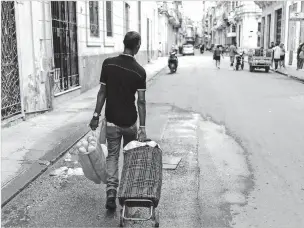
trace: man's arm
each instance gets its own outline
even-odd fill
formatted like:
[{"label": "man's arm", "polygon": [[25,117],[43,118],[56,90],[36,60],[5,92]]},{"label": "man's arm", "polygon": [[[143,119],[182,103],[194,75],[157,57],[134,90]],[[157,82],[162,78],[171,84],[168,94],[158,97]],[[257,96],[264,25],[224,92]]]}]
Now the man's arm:
[{"label": "man's arm", "polygon": [[138,90],[138,97],[137,104],[138,108],[139,118],[140,127],[145,127],[146,121],[146,105],[145,94],[145,90]]},{"label": "man's arm", "polygon": [[99,91],[97,95],[97,101],[95,111],[98,115],[99,116],[104,105],[106,98],[106,86],[103,84],[101,84]]}]

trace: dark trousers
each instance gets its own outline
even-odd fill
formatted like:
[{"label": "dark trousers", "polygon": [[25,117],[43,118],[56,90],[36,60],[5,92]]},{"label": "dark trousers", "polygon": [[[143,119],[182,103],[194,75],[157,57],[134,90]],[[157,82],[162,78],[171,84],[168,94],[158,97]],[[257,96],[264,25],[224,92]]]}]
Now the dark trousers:
[{"label": "dark trousers", "polygon": [[302,69],[303,68],[304,60],[304,59],[298,58],[297,61],[297,69]]},{"label": "dark trousers", "polygon": [[275,70],[279,69],[278,68],[278,66],[280,59],[274,59],[275,65]]}]

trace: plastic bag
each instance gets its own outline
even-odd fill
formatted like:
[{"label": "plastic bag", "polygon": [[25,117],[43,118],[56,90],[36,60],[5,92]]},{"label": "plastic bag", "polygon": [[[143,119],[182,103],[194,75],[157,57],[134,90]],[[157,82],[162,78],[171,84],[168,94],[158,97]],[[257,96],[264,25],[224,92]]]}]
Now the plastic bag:
[{"label": "plastic bag", "polygon": [[108,173],[107,175],[106,165],[106,161],[107,151],[105,151],[106,147],[104,144],[100,144],[100,137],[101,136],[97,137],[96,132],[93,131],[91,136],[89,136],[86,138],[82,140],[77,144],[79,163],[81,164],[83,171],[84,175],[90,180],[97,184],[100,184],[101,182],[106,183],[107,181]]}]

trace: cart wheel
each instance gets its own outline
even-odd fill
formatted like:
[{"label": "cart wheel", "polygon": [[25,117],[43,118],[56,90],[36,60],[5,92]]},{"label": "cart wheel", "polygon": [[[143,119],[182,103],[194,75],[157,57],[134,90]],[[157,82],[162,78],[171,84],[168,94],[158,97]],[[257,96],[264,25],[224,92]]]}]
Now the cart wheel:
[{"label": "cart wheel", "polygon": [[250,66],[250,72],[254,72],[252,71],[254,70],[252,66]]},{"label": "cart wheel", "polygon": [[120,213],[120,227],[124,227],[124,220],[122,214],[123,210],[121,208]]},{"label": "cart wheel", "polygon": [[159,211],[155,211],[154,214],[154,227],[159,227]]}]

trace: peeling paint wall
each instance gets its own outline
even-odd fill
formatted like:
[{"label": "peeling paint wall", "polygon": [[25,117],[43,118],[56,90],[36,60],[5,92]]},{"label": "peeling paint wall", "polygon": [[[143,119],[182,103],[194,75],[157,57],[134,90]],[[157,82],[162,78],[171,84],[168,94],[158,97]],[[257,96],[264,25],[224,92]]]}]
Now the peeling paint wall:
[{"label": "peeling paint wall", "polygon": [[[17,27],[17,34],[19,37],[18,47],[20,50],[21,55],[19,56],[20,64],[21,86],[22,91],[23,107],[26,113],[39,111],[47,109],[51,100],[48,96],[46,87],[47,73],[51,66],[51,57],[47,55],[49,54],[52,47],[50,34],[50,28],[48,28],[48,33],[45,34],[44,26],[50,26],[51,22],[46,22],[46,16],[49,16],[43,13],[43,2],[37,1],[33,1],[29,2],[19,2],[17,5],[18,21],[16,21]],[[51,20],[48,17],[47,20]]]}]

